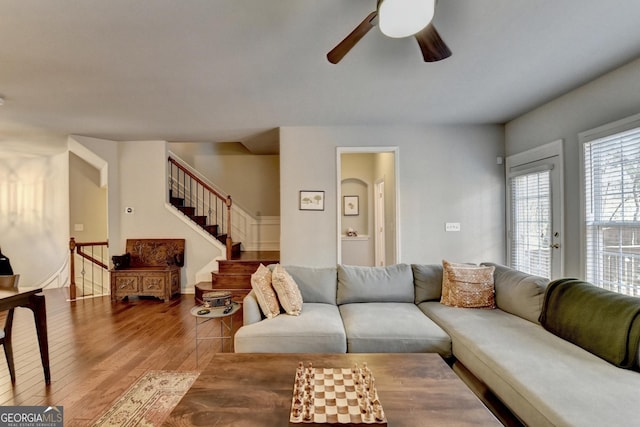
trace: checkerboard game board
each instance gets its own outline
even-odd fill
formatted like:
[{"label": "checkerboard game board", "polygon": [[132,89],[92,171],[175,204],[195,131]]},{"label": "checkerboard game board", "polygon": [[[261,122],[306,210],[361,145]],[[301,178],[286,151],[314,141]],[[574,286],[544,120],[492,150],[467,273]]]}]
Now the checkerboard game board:
[{"label": "checkerboard game board", "polygon": [[296,371],[290,417],[290,425],[306,424],[311,425],[338,425],[342,426],[363,425],[387,426],[387,421],[375,387],[375,379],[365,363],[361,369],[357,365],[352,368],[314,368],[310,364],[306,367],[300,362]]}]

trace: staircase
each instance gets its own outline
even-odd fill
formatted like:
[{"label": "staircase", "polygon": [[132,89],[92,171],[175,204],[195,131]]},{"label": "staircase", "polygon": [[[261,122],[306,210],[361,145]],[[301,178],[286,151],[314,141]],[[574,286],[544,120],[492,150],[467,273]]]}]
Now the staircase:
[{"label": "staircase", "polygon": [[233,299],[239,301],[251,290],[251,276],[257,269],[261,263],[265,265],[274,264],[279,262],[279,251],[257,251],[255,252],[242,252],[240,259],[224,260],[218,260],[218,272],[212,273],[212,281],[198,283],[195,287],[195,295],[196,303],[202,303],[202,294],[212,291],[226,291],[231,292]]},{"label": "staircase", "polygon": [[[208,224],[208,216],[204,215],[198,215],[196,212],[196,208],[192,206],[185,206],[185,198],[181,197],[173,197],[173,190],[170,190],[170,204],[180,211],[203,229],[214,237],[223,244],[226,244],[228,234],[220,232],[220,224]],[[231,258],[236,259],[240,257],[241,253],[241,242],[233,242],[231,246]]]},{"label": "staircase", "polygon": [[231,196],[223,196],[177,160],[168,157],[169,196],[170,204],[189,218],[193,222],[226,246],[226,255],[227,259],[239,258],[241,253],[241,242],[232,242],[231,229],[231,211],[232,201]]},{"label": "staircase", "polygon": [[[202,303],[202,295],[207,292],[214,291],[226,291],[231,292],[234,300],[241,300],[251,289],[251,276],[257,269],[261,263],[267,265],[279,262],[279,251],[242,251],[242,246],[240,242],[233,242],[230,235],[231,229],[231,211],[232,203],[231,196],[223,196],[204,180],[176,159],[168,157],[169,199],[171,205],[208,233],[226,246],[226,259],[218,261],[218,272],[213,272],[211,282],[200,282],[195,285],[195,295],[196,303]],[[239,232],[236,227],[234,233]]]}]

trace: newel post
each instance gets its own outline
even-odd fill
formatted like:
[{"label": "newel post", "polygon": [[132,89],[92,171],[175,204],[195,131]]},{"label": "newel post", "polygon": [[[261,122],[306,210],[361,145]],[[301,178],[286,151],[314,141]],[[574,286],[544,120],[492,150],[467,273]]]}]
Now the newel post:
[{"label": "newel post", "polygon": [[70,256],[70,300],[76,300],[76,293],[75,272],[75,257],[74,253],[76,246],[75,238],[71,237],[69,242]]},{"label": "newel post", "polygon": [[227,212],[227,222],[226,245],[226,257],[229,261],[232,257],[232,246],[231,229],[232,231],[231,222],[231,213],[232,199],[230,195],[228,195],[226,200]]}]

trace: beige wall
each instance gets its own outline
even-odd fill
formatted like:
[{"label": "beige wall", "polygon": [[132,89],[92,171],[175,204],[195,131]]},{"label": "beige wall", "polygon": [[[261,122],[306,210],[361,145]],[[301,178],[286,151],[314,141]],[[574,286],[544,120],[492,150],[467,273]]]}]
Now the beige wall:
[{"label": "beige wall", "polygon": [[[93,242],[104,241],[108,240],[107,213],[107,196],[106,187],[102,187],[100,181],[100,171],[73,153],[69,153],[69,198],[70,204],[69,213],[70,217],[69,226],[70,234],[79,242]],[[75,229],[78,224],[84,229],[80,231]]]},{"label": "beige wall", "polygon": [[565,214],[564,223],[565,236],[562,243],[565,247],[564,256],[565,261],[564,274],[570,277],[585,277],[582,263],[583,239],[581,228],[581,207],[580,188],[582,177],[580,166],[580,153],[581,147],[578,141],[578,133],[640,113],[640,92],[639,88],[640,59],[630,63],[552,101],[506,124],[505,145],[507,155],[513,155],[561,138],[564,142],[564,209]]},{"label": "beige wall", "polygon": [[220,143],[174,143],[169,143],[169,149],[197,170],[217,187],[224,194],[230,194],[236,204],[254,217],[265,216],[279,216],[280,212],[279,193],[279,172],[280,164],[278,155],[256,155],[251,153],[241,144],[236,142]]},{"label": "beige wall", "polygon": [[[331,266],[337,263],[337,176],[336,147],[378,146],[382,147],[397,146],[399,159],[399,237],[400,243],[399,262],[414,263],[440,263],[443,258],[473,262],[488,261],[505,262],[504,168],[496,163],[496,157],[504,154],[504,135],[502,126],[487,125],[483,126],[444,126],[422,127],[412,126],[364,127],[285,127],[281,129],[280,153],[281,161],[281,259],[283,263],[317,266]],[[299,190],[325,190],[325,211],[299,211],[298,206]],[[447,221],[461,222],[462,231],[458,233],[445,233],[444,226]]]}]

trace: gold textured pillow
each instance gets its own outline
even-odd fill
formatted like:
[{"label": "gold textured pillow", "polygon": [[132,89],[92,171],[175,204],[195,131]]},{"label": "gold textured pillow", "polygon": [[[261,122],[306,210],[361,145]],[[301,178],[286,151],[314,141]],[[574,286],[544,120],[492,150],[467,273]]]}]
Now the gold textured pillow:
[{"label": "gold textured pillow", "polygon": [[265,316],[270,319],[276,317],[280,312],[277,296],[272,286],[272,274],[270,270],[261,263],[256,272],[251,275],[251,284],[252,288],[255,293],[260,307]]},{"label": "gold textured pillow", "polygon": [[492,309],[496,308],[495,303],[494,272],[495,266],[480,266],[465,264],[453,263],[443,260],[443,277],[441,303],[453,307],[476,308],[485,308]]},{"label": "gold textured pillow", "polygon": [[303,301],[298,285],[288,272],[279,264],[277,264],[274,269],[272,275],[272,284],[277,294],[280,303],[287,314],[298,316],[301,313]]}]

